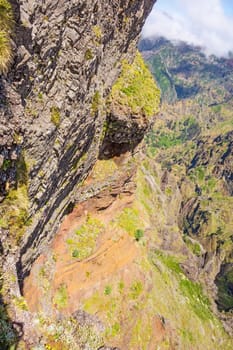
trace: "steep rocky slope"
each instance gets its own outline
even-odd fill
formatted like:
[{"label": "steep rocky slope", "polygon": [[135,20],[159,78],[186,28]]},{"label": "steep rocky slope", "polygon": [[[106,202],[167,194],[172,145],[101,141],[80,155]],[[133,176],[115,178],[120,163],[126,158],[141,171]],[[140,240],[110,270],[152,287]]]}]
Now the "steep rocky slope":
[{"label": "steep rocky slope", "polygon": [[54,234],[61,218],[75,196],[75,187],[86,177],[97,158],[101,144],[103,125],[106,118],[105,103],[110,88],[119,73],[122,59],[132,62],[137,39],[145,19],[154,1],[118,2],[76,1],[47,1],[42,4],[29,1],[12,1],[13,10],[16,20],[13,48],[15,52],[14,62],[7,76],[1,78],[3,104],[1,106],[1,151],[3,168],[1,168],[1,193],[3,197],[17,181],[16,163],[18,159],[24,166],[19,169],[25,172],[22,186],[27,186],[28,193],[24,193],[25,206],[22,220],[27,222],[30,227],[24,235],[20,232],[14,234],[17,241],[22,240],[18,269],[21,277],[28,273],[32,261],[40,252],[41,248]]}]

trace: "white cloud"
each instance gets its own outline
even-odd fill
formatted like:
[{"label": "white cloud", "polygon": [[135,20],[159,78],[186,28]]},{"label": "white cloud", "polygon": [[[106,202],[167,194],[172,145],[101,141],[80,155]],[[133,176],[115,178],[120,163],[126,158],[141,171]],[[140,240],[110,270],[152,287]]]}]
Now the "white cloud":
[{"label": "white cloud", "polygon": [[213,53],[219,55],[226,55],[230,50],[233,51],[233,19],[227,16],[224,11],[221,0],[197,0],[193,1],[189,0],[174,0],[172,6],[168,13],[168,5],[166,8],[166,12],[155,5],[155,6],[144,27],[143,32],[143,37],[158,36],[164,36],[171,40],[179,40],[201,46],[205,49],[207,53]]}]

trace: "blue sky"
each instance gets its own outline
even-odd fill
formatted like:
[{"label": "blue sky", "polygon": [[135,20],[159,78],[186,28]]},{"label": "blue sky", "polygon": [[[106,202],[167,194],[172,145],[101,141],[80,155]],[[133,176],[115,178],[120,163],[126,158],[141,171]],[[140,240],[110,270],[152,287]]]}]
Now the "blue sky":
[{"label": "blue sky", "polygon": [[225,13],[229,14],[229,15],[233,16],[233,1],[231,0],[222,0],[222,3],[224,7]]},{"label": "blue sky", "polygon": [[202,46],[205,51],[209,54],[213,53],[219,55],[226,55],[229,51],[233,51],[233,0],[158,0],[153,9],[144,27],[143,36],[146,37],[157,35],[161,35],[173,40],[182,40],[193,44]]}]

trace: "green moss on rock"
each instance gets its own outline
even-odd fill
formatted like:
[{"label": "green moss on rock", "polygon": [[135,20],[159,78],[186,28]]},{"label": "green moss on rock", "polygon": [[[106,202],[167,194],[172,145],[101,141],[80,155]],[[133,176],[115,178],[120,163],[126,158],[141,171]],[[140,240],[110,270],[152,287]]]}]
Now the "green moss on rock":
[{"label": "green moss on rock", "polygon": [[57,128],[60,124],[61,118],[59,109],[57,107],[53,106],[53,108],[52,106],[50,110],[51,116],[51,121]]},{"label": "green moss on rock", "polygon": [[4,201],[1,205],[0,209],[1,213],[0,222],[0,227],[5,229],[9,229],[12,238],[17,244],[25,232],[26,226],[30,224],[28,213],[29,201],[28,196],[27,189],[26,185],[22,185],[17,189],[11,190]]}]

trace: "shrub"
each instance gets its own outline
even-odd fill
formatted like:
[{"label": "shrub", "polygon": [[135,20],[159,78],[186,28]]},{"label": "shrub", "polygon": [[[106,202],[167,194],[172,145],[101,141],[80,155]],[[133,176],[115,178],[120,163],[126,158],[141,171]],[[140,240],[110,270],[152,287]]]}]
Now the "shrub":
[{"label": "shrub", "polygon": [[92,113],[94,114],[98,112],[96,111],[98,111],[101,100],[100,94],[98,90],[94,93],[92,100],[92,106],[91,104]]},{"label": "shrub", "polygon": [[93,59],[93,54],[91,50],[92,49],[87,49],[85,53],[85,60],[89,60]]},{"label": "shrub", "polygon": [[132,299],[137,299],[143,291],[143,286],[141,281],[135,281],[131,286],[130,291],[131,289],[131,295]]},{"label": "shrub", "polygon": [[72,253],[72,257],[77,258],[79,257],[79,253],[78,249],[74,249],[74,251]]},{"label": "shrub", "polygon": [[102,31],[100,27],[96,25],[96,27],[95,25],[92,29],[97,39],[100,40],[102,36]]},{"label": "shrub", "polygon": [[134,234],[134,236],[137,242],[138,241],[144,236],[144,231],[140,229],[137,229]]},{"label": "shrub", "polygon": [[58,307],[57,308],[61,309],[66,307],[68,303],[68,297],[67,286],[65,284],[61,284],[56,293],[53,300],[54,304]]},{"label": "shrub", "polygon": [[52,106],[50,110],[51,116],[51,121],[57,128],[60,124],[60,112],[58,108],[54,106],[53,107]]},{"label": "shrub", "polygon": [[14,348],[14,344],[16,343],[17,339],[17,335],[10,321],[9,320],[7,313],[4,306],[2,305],[0,305],[0,348],[3,350]]},{"label": "shrub", "polygon": [[112,291],[111,285],[110,287],[109,285],[105,287],[104,294],[106,295],[110,295]]},{"label": "shrub", "polygon": [[13,14],[11,4],[6,0],[0,0],[0,30],[5,30],[6,32],[13,27]]}]

